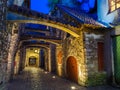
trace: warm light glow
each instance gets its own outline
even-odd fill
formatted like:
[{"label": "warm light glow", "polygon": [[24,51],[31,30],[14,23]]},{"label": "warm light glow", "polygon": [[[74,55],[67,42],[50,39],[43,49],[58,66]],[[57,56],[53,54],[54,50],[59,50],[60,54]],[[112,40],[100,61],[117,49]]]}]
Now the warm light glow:
[{"label": "warm light glow", "polygon": [[71,86],[71,89],[74,90],[77,88],[75,86]]},{"label": "warm light glow", "polygon": [[36,59],[35,63],[37,63],[33,66],[38,67],[39,67],[39,63],[40,65],[39,60],[39,53],[38,53],[40,49],[38,48],[32,48],[32,50],[29,48],[27,48],[26,51],[26,57],[25,66],[28,66],[26,67],[30,66],[30,62],[29,61],[31,60],[29,60],[31,57],[35,57]]},{"label": "warm light glow", "polygon": [[115,3],[114,1],[111,1],[111,6],[116,4]]},{"label": "warm light glow", "polygon": [[52,78],[57,78],[54,76],[52,76]]},{"label": "warm light glow", "polygon": [[59,72],[57,72],[59,76],[62,76],[62,65],[58,65],[58,69],[57,67],[58,71]]},{"label": "warm light glow", "polygon": [[111,9],[111,11],[114,11],[115,10],[115,6],[112,6]]},{"label": "warm light glow", "polygon": [[39,53],[39,49],[38,51],[37,49],[33,52],[38,53]]},{"label": "warm light glow", "polygon": [[39,51],[37,50],[33,51],[36,53]]},{"label": "warm light glow", "polygon": [[117,8],[120,8],[120,3],[118,3],[117,6]]},{"label": "warm light glow", "polygon": [[56,24],[53,22],[50,23],[48,20],[10,20],[10,22],[24,23],[31,23],[40,24],[48,26],[59,29],[68,33],[75,37],[79,37],[78,30],[80,30],[80,28],[77,28],[70,26],[60,23],[56,23]]},{"label": "warm light glow", "polygon": [[120,1],[118,0],[110,0],[110,10],[113,11],[119,8],[120,8]]},{"label": "warm light glow", "polygon": [[45,74],[49,73],[45,71]]}]

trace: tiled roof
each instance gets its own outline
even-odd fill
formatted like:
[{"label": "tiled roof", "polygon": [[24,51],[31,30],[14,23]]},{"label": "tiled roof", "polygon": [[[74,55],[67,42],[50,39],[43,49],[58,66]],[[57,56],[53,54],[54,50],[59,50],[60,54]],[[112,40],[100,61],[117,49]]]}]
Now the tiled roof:
[{"label": "tiled roof", "polygon": [[81,12],[79,8],[79,10],[75,8],[72,8],[61,5],[57,5],[59,9],[63,10],[64,11],[70,15],[78,19],[78,21],[83,22],[81,23],[87,24],[96,25],[105,27],[105,25],[101,23],[96,20],[95,20],[91,17],[88,15],[86,15],[88,14],[82,11]]},{"label": "tiled roof", "polygon": [[[51,21],[58,22],[63,24],[70,25],[74,27],[78,27],[75,25],[73,24],[75,23],[71,23],[67,21],[57,17],[49,15],[35,11],[32,10],[25,7],[17,6],[18,5],[13,5],[8,7],[8,11],[11,12],[9,16],[8,14],[7,20],[13,20],[18,19],[19,20],[24,19],[22,20],[27,19],[25,20],[32,19],[41,19],[39,18],[45,19]],[[17,16],[16,18],[16,14],[18,14]],[[23,16],[25,17],[20,17]],[[11,14],[12,12],[12,16]]]}]

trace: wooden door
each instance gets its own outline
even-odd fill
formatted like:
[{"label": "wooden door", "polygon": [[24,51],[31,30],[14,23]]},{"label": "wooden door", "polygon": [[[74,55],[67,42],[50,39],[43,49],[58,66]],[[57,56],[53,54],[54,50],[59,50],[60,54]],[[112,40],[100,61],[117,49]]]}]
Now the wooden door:
[{"label": "wooden door", "polygon": [[67,59],[67,67],[66,65],[67,75],[68,79],[69,79],[75,82],[78,82],[78,73],[77,62],[75,58],[71,56]]},{"label": "wooden door", "polygon": [[98,42],[98,71],[103,71],[104,69],[104,43],[102,42]]}]

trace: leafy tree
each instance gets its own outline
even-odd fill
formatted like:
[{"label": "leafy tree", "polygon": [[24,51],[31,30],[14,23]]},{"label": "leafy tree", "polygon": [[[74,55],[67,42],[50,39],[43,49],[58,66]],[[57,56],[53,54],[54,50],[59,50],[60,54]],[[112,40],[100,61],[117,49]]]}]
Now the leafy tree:
[{"label": "leafy tree", "polygon": [[53,9],[55,5],[59,3],[60,0],[48,0],[48,4],[49,2],[48,6],[52,9]]}]

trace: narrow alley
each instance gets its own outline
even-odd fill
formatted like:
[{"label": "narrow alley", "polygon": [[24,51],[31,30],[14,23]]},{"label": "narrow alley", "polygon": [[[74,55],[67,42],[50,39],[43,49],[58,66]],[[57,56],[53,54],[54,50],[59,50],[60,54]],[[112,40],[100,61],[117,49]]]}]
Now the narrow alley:
[{"label": "narrow alley", "polygon": [[120,90],[120,0],[0,0],[0,90]]},{"label": "narrow alley", "polygon": [[28,67],[22,72],[21,73],[21,74],[15,77],[14,77],[13,81],[11,81],[5,89],[6,90],[119,90],[119,89],[108,86],[104,86],[88,87],[90,88],[83,87],[79,85],[77,85],[77,84],[66,79],[61,78],[55,75],[45,71],[42,69],[37,68],[33,67]]}]

